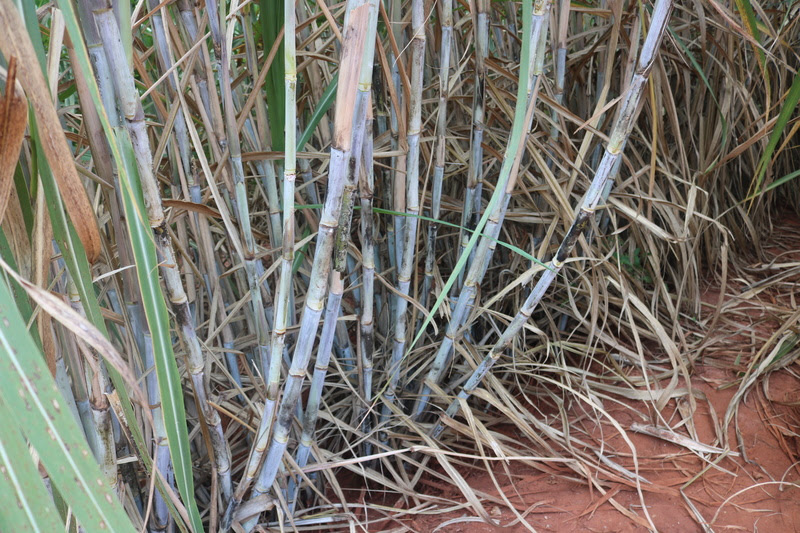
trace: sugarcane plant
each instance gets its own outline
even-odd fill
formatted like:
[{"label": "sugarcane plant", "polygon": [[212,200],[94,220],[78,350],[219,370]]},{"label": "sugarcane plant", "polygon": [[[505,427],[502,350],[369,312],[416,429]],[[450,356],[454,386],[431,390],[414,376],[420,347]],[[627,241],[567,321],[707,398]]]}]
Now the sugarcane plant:
[{"label": "sugarcane plant", "polygon": [[[447,136],[447,111],[450,77],[449,77],[453,27],[453,12],[451,0],[443,0],[441,7],[442,18],[439,67],[439,98],[437,114],[435,159],[431,201],[431,218],[435,221],[429,224],[426,249],[425,272],[422,294],[428,300],[433,283],[438,227],[437,221],[441,218],[441,199],[446,160]],[[425,306],[429,305],[426,300]]]},{"label": "sugarcane plant", "polygon": [[[296,129],[290,126],[296,121],[295,95],[297,79],[296,72],[296,47],[294,38],[284,39],[285,113],[285,124],[289,126],[285,130],[285,146],[283,190],[283,228],[280,278],[276,300],[275,316],[269,353],[265,355],[267,378],[267,393],[255,442],[251,450],[244,475],[237,488],[234,498],[228,506],[222,522],[222,528],[227,529],[240,502],[256,476],[267,446],[277,404],[280,383],[282,355],[284,351],[288,322],[292,283],[295,239],[294,234],[295,219],[294,212],[294,198],[296,174]],[[291,36],[295,34],[295,12],[293,3],[288,1],[284,7],[284,31]]]},{"label": "sugarcane plant", "polygon": [[470,397],[523,327],[565,264],[578,241],[592,222],[603,192],[615,166],[616,161],[620,159],[638,113],[640,101],[668,22],[673,5],[671,0],[657,0],[654,6],[650,27],[641,49],[636,70],[627,91],[622,100],[619,116],[610,135],[601,162],[581,203],[574,219],[554,256],[541,274],[538,281],[513,319],[495,344],[466,382],[460,392],[430,431],[431,437],[438,438],[445,428],[444,417],[454,418],[464,401]]},{"label": "sugarcane plant", "polygon": [[[537,93],[536,86],[543,67],[550,6],[550,0],[539,0],[533,3],[523,3],[523,35],[528,37],[523,40],[520,65],[520,73],[514,121],[505,156],[493,197],[484,216],[485,234],[480,240],[457,299],[445,333],[413,409],[413,416],[418,419],[425,413],[433,386],[438,384],[451,357],[456,337],[466,321],[476,297],[481,282],[491,262],[509,202],[515,185],[526,134],[530,130]],[[474,240],[482,229],[480,221],[470,240]],[[468,257],[470,245],[462,253],[462,261]]]},{"label": "sugarcane plant", "polygon": [[[308,294],[292,362],[277,416],[277,422],[270,447],[254,488],[254,495],[265,493],[273,483],[287,445],[295,408],[298,402],[321,316],[322,306],[331,279],[337,287],[341,282],[341,264],[332,270],[336,249],[336,235],[347,210],[347,204],[351,202],[353,174],[359,168],[350,161],[360,159],[360,146],[355,145],[363,140],[366,102],[358,87],[365,64],[371,64],[369,37],[376,35],[370,26],[376,22],[377,3],[353,1],[348,4],[349,23],[345,29],[342,56],[342,69],[339,84],[340,91],[349,91],[354,94],[341,94],[341,102],[346,104],[336,110],[327,195],[321,218],[316,250],[311,273],[311,287],[319,290]],[[332,308],[331,317],[338,317],[338,309]],[[335,326],[335,322],[328,327],[329,336]],[[322,342],[332,342],[323,336]],[[334,298],[333,306],[338,298]]]},{"label": "sugarcane plant", "polygon": [[[483,172],[483,152],[484,114],[486,94],[486,59],[488,52],[489,24],[488,11],[488,0],[476,0],[473,16],[473,28],[475,47],[474,59],[475,65],[472,106],[470,141],[470,151],[467,180],[461,220],[461,226],[466,229],[475,227],[480,216]],[[460,254],[464,254],[470,239],[469,233],[461,229]],[[459,289],[463,283],[464,269],[458,273],[458,281],[454,288]]]},{"label": "sugarcane plant", "polygon": [[[423,83],[423,75],[426,37],[424,27],[424,2],[420,0],[413,0],[411,6],[411,62],[409,117],[406,142],[408,146],[405,182],[405,211],[406,217],[402,239],[402,248],[398,258],[397,295],[394,313],[392,356],[388,364],[388,382],[381,411],[381,423],[387,422],[396,401],[396,391],[400,376],[400,369],[405,351],[408,333],[407,328],[408,319],[407,314],[409,293],[415,253],[417,232],[420,211],[419,184],[421,118]],[[400,239],[400,235],[395,236]]]}]

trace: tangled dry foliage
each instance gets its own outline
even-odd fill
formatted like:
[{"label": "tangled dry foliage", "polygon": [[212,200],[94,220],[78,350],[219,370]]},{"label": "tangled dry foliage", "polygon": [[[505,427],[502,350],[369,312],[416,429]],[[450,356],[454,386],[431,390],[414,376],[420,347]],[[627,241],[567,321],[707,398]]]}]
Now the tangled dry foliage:
[{"label": "tangled dry foliage", "polygon": [[[424,11],[421,95],[414,97],[412,2],[380,2],[367,133],[372,142],[373,204],[375,263],[372,394],[364,398],[363,212],[356,208],[346,243],[339,319],[332,331],[333,355],[324,382],[308,465],[299,469],[296,455],[309,391],[304,387],[274,489],[234,521],[262,511],[262,527],[282,521],[300,530],[387,527],[385,519],[437,513],[452,507],[450,500],[419,491],[422,486],[455,486],[467,513],[491,522],[487,503],[505,505],[522,524],[525,515],[501,495],[493,496],[471,486],[463,474],[477,464],[532,468],[563,479],[582,480],[603,493],[612,480],[647,496],[631,434],[633,423],[659,430],[701,455],[705,466],[739,447],[727,431],[745,394],[776,368],[790,365],[797,355],[797,313],[794,299],[768,308],[778,330],[758,341],[756,351],[720,358],[737,390],[715,436],[699,444],[690,426],[699,401],[691,382],[694,365],[734,337],[718,334],[741,309],[741,299],[791,280],[798,264],[771,260],[763,282],[750,266],[766,259],[764,243],[782,209],[798,206],[797,93],[800,89],[800,4],[796,2],[675,2],[611,195],[538,308],[483,382],[437,439],[427,432],[517,313],[541,270],[563,240],[594,174],[650,24],[651,3],[604,1],[553,4],[535,112],[496,249],[467,320],[455,337],[454,354],[432,391],[427,414],[410,416],[453,312],[456,290],[434,312],[423,331],[423,320],[453,272],[476,218],[461,220],[471,164],[482,178],[482,208],[492,196],[512,130],[523,41],[519,2],[455,2],[413,2]],[[345,3],[297,2],[295,102],[285,101],[281,40],[284,12],[280,2],[134,2],[119,11],[133,69],[167,225],[191,312],[172,333],[182,381],[196,503],[206,529],[216,530],[232,494],[242,481],[270,393],[266,357],[288,234],[282,218],[285,106],[296,104],[299,144],[294,199],[290,294],[281,387],[285,382],[310,284],[316,239],[336,142],[335,113],[345,106],[335,84],[343,49]],[[131,372],[144,384],[141,302],[124,202],[114,168],[96,154],[99,103],[89,98],[62,9],[66,0],[39,4],[36,15],[61,123],[100,230],[100,255],[90,271],[110,335]],[[60,256],[41,251],[42,237],[30,232],[33,221],[49,232],[44,198],[36,199],[34,139],[26,137],[2,228],[21,277],[75,301]],[[420,216],[410,277],[406,340],[395,388],[390,375],[399,288],[396,238],[410,200],[405,189],[407,139],[416,101],[420,105],[419,166]],[[144,527],[159,495],[141,459],[119,462],[117,491],[135,527]],[[41,327],[41,350],[67,362],[77,403],[92,393],[79,376],[92,374],[81,361],[89,352],[67,328]],[[215,416],[231,456],[228,490],[212,448]],[[165,494],[180,528],[190,527],[192,507],[181,503],[165,475]],[[476,90],[483,96],[481,161],[471,161]],[[148,443],[159,434],[150,411],[134,401],[135,420]],[[709,284],[730,295],[732,281],[741,298],[704,309],[703,294]],[[191,369],[191,342],[177,332],[190,320],[203,354],[202,367]],[[489,20],[486,59],[476,57],[480,13]],[[646,509],[619,508],[630,522],[656,529]],[[139,454],[123,432],[115,434],[116,459]],[[432,279],[425,281],[429,226],[436,221]],[[444,151],[441,199],[433,189],[438,145]],[[612,427],[616,447],[611,454],[595,427]],[[450,43],[446,83],[442,84],[442,41]],[[685,504],[700,525],[708,521],[686,496]],[[367,504],[353,486],[368,486],[373,503]],[[618,421],[622,403],[637,414]],[[631,460],[625,469],[612,457],[617,452]],[[567,54],[561,84],[557,57]],[[452,36],[442,30],[451,16]],[[485,85],[475,85],[485,67]]]}]

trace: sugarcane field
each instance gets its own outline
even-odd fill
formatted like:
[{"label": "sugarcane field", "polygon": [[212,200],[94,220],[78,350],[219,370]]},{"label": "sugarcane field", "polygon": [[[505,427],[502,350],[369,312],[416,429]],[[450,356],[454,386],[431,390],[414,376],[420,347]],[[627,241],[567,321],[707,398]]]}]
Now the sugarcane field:
[{"label": "sugarcane field", "polygon": [[800,533],[800,0],[0,0],[0,503],[0,532],[134,533],[368,532],[415,533],[571,532]]}]

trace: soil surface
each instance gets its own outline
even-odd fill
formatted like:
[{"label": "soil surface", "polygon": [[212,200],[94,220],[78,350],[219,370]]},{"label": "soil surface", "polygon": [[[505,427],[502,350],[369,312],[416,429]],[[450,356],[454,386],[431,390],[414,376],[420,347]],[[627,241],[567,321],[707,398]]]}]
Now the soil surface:
[{"label": "soil surface", "polygon": [[[703,297],[706,322],[712,325],[702,350],[695,356],[689,386],[693,393],[668,402],[659,414],[645,403],[620,398],[602,403],[608,414],[625,430],[629,443],[606,416],[585,416],[585,406],[570,407],[570,424],[579,424],[581,439],[594,438],[591,450],[603,449],[602,457],[620,473],[618,479],[609,479],[608,468],[591,483],[595,471],[580,477],[562,464],[548,463],[536,468],[517,461],[473,464],[460,472],[474,491],[485,494],[480,503],[491,525],[466,500],[457,487],[424,478],[417,489],[452,504],[380,522],[360,512],[370,531],[463,532],[571,531],[606,532],[646,531],[651,529],[646,513],[659,532],[737,531],[778,533],[800,531],[800,366],[797,346],[781,354],[776,336],[785,335],[783,346],[791,346],[791,334],[799,328],[785,322],[797,307],[797,294],[800,290],[800,219],[791,214],[774,233],[783,236],[780,243],[770,242],[766,247],[767,257],[743,266],[721,287],[718,282],[710,283]],[[752,361],[773,360],[778,354],[785,360],[764,370],[744,393],[736,395]],[[363,503],[404,507],[403,499],[375,501],[367,497]],[[635,430],[643,425],[652,429],[672,427],[672,431],[660,436]],[[738,401],[739,408],[723,436],[727,409]],[[503,433],[514,431],[498,425],[491,430]],[[718,447],[728,442],[727,451],[702,446]]]},{"label": "soil surface", "polygon": [[[555,531],[620,532],[649,530],[642,508],[642,499],[653,522],[662,533],[702,532],[701,517],[713,531],[736,531],[791,532],[800,530],[800,469],[798,465],[800,438],[800,380],[791,368],[773,373],[741,402],[737,419],[741,444],[746,456],[715,453],[694,453],[692,440],[677,444],[664,439],[631,431],[626,432],[638,455],[638,471],[642,495],[628,482],[615,483],[604,480],[605,495],[582,480],[563,479],[573,473],[564,469],[564,477],[513,464],[510,468],[496,467],[492,474],[478,470],[463,475],[474,490],[497,496],[502,492],[529,526],[525,527],[509,508],[490,504],[483,505],[498,525],[485,524],[470,508],[444,515],[417,516],[402,523],[409,531],[452,532]],[[688,438],[694,432],[699,443],[713,443],[730,402],[738,388],[725,386],[736,380],[735,373],[705,365],[695,368],[692,386],[698,399],[692,431],[685,427],[675,432]],[[635,469],[629,447],[611,424],[602,423],[592,432],[603,436],[608,459],[631,472]],[[608,413],[627,429],[641,420],[624,402],[620,405],[609,405]],[[440,496],[457,501],[461,495],[455,487],[441,492]],[[679,415],[669,405],[662,414],[668,422],[674,422]],[[731,423],[730,443],[737,443],[736,427]],[[700,516],[693,515],[692,505]]]}]

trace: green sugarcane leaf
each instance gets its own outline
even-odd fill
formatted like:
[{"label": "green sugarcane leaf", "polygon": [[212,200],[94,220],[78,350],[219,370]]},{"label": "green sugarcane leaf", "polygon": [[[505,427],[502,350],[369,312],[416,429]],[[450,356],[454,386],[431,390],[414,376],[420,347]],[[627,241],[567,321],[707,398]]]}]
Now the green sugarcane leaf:
[{"label": "green sugarcane leaf", "polygon": [[[767,169],[768,169],[774,152],[786,126],[793,114],[795,109],[800,101],[800,73],[796,73],[794,77],[793,81],[779,114],[765,150],[757,166],[757,173],[755,183],[751,190],[757,191],[761,189]],[[770,189],[765,189],[760,192],[763,193]]]},{"label": "green sugarcane leaf", "polygon": [[79,520],[88,531],[135,531],[111,488],[104,483],[102,474],[89,449],[85,438],[61,396],[40,352],[34,343],[16,306],[6,282],[2,280],[0,284],[0,394],[7,407],[12,413],[12,427],[18,427],[33,444],[53,483],[57,486]]},{"label": "green sugarcane leaf", "polygon": [[194,496],[194,484],[192,472],[191,459],[181,380],[171,342],[169,316],[159,280],[157,254],[152,232],[143,219],[144,205],[132,146],[128,135],[116,135],[121,188],[127,226],[133,250],[146,318],[152,336],[156,371],[167,438],[174,470],[176,484],[187,508],[195,531],[203,531],[202,523]]},{"label": "green sugarcane leaf", "polygon": [[[761,43],[761,38],[757,20],[751,3],[749,0],[734,0],[737,8],[743,16],[746,30],[756,43]],[[766,63],[766,56],[763,49],[759,46],[753,46],[759,58],[759,63],[763,71],[763,69]]]},{"label": "green sugarcane leaf", "polygon": [[767,67],[767,56],[761,43],[761,33],[758,27],[758,23],[750,0],[734,0],[738,10],[742,14],[744,23],[744,28],[751,38],[753,48],[758,58],[757,63],[765,85],[765,89],[764,94],[769,95],[771,91],[770,71]]},{"label": "green sugarcane leaf", "polygon": [[[310,244],[306,243],[295,252],[295,254],[292,266],[292,276],[295,276],[299,270],[301,266],[305,260],[308,250]],[[305,239],[311,234],[311,230],[306,226],[303,230],[303,235],[301,240]]]},{"label": "green sugarcane leaf", "polygon": [[310,119],[306,128],[297,142],[297,151],[302,151],[306,144],[311,138],[323,116],[327,113],[335,100],[336,92],[338,85],[338,79],[339,73],[337,71],[318,102]]},{"label": "green sugarcane leaf", "polygon": [[[413,218],[446,226],[461,230],[472,234],[476,233],[480,237],[484,237],[489,238],[501,246],[544,268],[551,269],[549,265],[539,260],[524,250],[514,245],[501,240],[492,238],[488,235],[460,225],[442,220],[422,215],[413,215],[408,213],[373,207],[373,212],[377,214],[382,214],[394,216]],[[295,205],[295,209],[320,209],[323,204],[307,204],[305,205]],[[360,210],[361,206],[354,206],[354,210]],[[299,268],[299,263],[296,267]]]},{"label": "green sugarcane leaf", "polygon": [[[264,84],[266,94],[268,118],[272,140],[272,149],[276,151],[284,151],[284,137],[285,101],[284,92],[284,62],[280,60],[274,60],[271,65]],[[280,37],[284,15],[284,5],[283,0],[260,0],[259,18],[261,27],[261,35],[264,51],[268,53]],[[284,58],[284,47],[281,41],[275,58]]]},{"label": "green sugarcane leaf", "polygon": [[[7,503],[0,514],[0,531],[28,532],[26,531],[45,532],[64,530],[64,526],[44,485],[40,474],[33,462],[26,443],[17,425],[5,423],[0,426],[0,501]],[[0,394],[0,419],[7,421],[12,420],[14,416]]]},{"label": "green sugarcane leaf", "polygon": [[22,169],[22,165],[17,165],[14,175],[14,184],[27,234],[29,238],[33,230],[34,218],[31,199],[26,181]]},{"label": "green sugarcane leaf", "polygon": [[36,15],[36,2],[20,2],[17,4],[20,8],[20,15],[23,19],[41,67],[46,79],[47,76],[46,61],[46,53],[42,41],[38,18]]},{"label": "green sugarcane leaf", "polygon": [[763,193],[774,189],[797,178],[800,174],[800,170],[793,172],[782,177],[774,181],[764,188]]},{"label": "green sugarcane leaf", "polygon": [[[404,216],[411,217],[430,222],[462,230],[469,233],[476,233],[475,231],[457,224],[434,218],[421,215],[413,215],[385,209],[373,207],[373,212],[381,214],[385,214],[395,216]],[[522,249],[514,245],[501,240],[492,238],[488,235],[479,231],[477,236],[489,238],[501,246],[508,249],[532,262],[549,269],[549,265],[541,261]],[[355,208],[360,210],[360,207]]]}]

